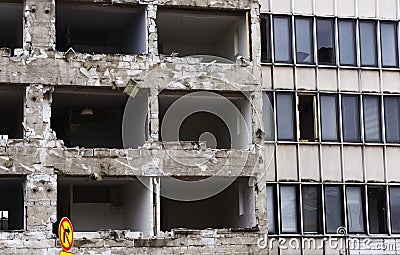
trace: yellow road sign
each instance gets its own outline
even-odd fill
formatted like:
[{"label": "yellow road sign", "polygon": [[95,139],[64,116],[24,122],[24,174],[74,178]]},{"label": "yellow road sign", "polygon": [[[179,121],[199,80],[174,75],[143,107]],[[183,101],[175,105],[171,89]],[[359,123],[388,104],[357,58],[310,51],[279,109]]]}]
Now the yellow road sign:
[{"label": "yellow road sign", "polygon": [[[64,251],[67,252],[72,248],[74,240],[72,223],[71,222],[67,217],[63,217],[60,222],[59,227],[59,232],[58,230],[59,236],[59,241]],[[65,253],[68,254],[70,253]]]},{"label": "yellow road sign", "polygon": [[60,251],[60,255],[73,255],[73,253],[62,251]]}]

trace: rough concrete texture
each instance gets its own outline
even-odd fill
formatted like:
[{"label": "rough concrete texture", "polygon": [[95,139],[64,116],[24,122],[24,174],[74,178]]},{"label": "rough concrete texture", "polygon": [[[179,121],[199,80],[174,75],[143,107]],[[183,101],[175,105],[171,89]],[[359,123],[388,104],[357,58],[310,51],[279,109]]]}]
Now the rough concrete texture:
[{"label": "rough concrete texture", "polygon": [[[155,178],[161,176],[210,176],[216,174],[222,176],[256,176],[255,192],[257,229],[233,231],[229,229],[186,230],[163,232],[158,229],[153,237],[138,237],[127,231],[101,231],[91,235],[78,237],[72,250],[76,254],[267,254],[267,250],[261,250],[256,243],[267,233],[265,181],[263,158],[261,109],[262,109],[261,74],[258,62],[260,52],[259,19],[259,5],[257,0],[161,0],[95,1],[77,0],[72,2],[99,5],[107,4],[118,5],[146,5],[147,27],[147,47],[145,55],[129,55],[86,54],[56,51],[55,2],[50,0],[27,0],[24,4],[24,34],[23,48],[15,50],[13,55],[8,48],[2,48],[0,59],[0,84],[25,85],[24,111],[24,139],[9,139],[0,141],[0,174],[5,177],[12,176],[26,176],[24,231],[0,232],[0,254],[58,254],[61,248],[52,227],[57,220],[57,178],[71,176],[88,178],[93,174],[104,176],[149,176]],[[57,140],[55,132],[50,128],[52,93],[57,86],[95,86],[123,90],[132,83],[150,90],[150,98],[156,98],[161,88],[185,90],[242,91],[248,92],[252,103],[252,146],[242,150],[227,150],[207,149],[203,144],[159,142],[158,100],[149,100],[149,138],[147,143],[139,149],[102,149],[66,148],[61,140]],[[157,47],[157,29],[155,20],[158,6],[236,10],[249,11],[251,23],[251,53],[253,61],[243,64],[202,64],[194,59],[159,55]],[[219,74],[229,82],[234,80],[239,85],[231,87],[222,82],[209,78],[211,74]],[[181,162],[202,161],[205,157],[210,159],[200,167],[196,166],[189,167]],[[162,70],[154,77],[146,77],[152,69]],[[253,78],[245,77],[237,73],[251,73]],[[165,82],[179,79],[179,84]],[[139,82],[149,78],[156,82]]]}]

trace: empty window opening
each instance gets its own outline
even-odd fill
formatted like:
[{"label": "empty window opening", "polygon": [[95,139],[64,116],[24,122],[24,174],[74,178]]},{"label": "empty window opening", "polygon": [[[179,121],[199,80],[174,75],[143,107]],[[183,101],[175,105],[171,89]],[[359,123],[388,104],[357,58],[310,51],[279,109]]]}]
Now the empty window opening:
[{"label": "empty window opening", "polygon": [[11,230],[22,230],[24,227],[24,180],[21,178],[2,178],[0,181],[0,194],[2,194],[0,197],[0,230],[4,231]]},{"label": "empty window opening", "polygon": [[23,134],[24,96],[24,87],[9,86],[5,87],[4,86],[0,91],[0,116],[3,121],[0,122],[0,135],[11,139],[23,139]]},{"label": "empty window opening", "polygon": [[112,6],[108,5],[102,6],[79,5],[57,0],[56,9],[56,48],[60,51],[67,51],[71,46],[76,52],[87,53],[120,54],[137,54],[146,52],[146,26],[145,11],[142,7]]},{"label": "empty window opening", "polygon": [[[194,201],[180,201],[167,198],[161,196],[161,231],[168,231],[175,228],[202,229],[213,228],[219,229],[224,228],[251,228],[256,225],[255,216],[255,204],[253,187],[249,185],[249,178],[239,178],[223,191],[211,197],[205,199]],[[196,190],[201,188],[200,186],[204,185],[203,188],[219,181],[215,179],[211,181],[206,180],[204,184],[196,185],[190,184],[192,181],[185,181],[189,185],[182,185],[178,190],[183,193],[191,194],[195,194]],[[166,179],[161,181],[161,190],[176,189],[176,183]]]},{"label": "empty window opening", "polygon": [[[128,97],[127,95],[119,91],[113,91],[110,89],[64,89],[60,88],[55,90],[53,94],[51,127],[56,133],[58,139],[62,139],[67,147],[104,148],[123,148],[125,144],[122,137],[123,116]],[[147,92],[141,91],[142,100],[136,104],[137,108],[137,115],[133,114],[129,116],[130,126],[136,123],[131,131],[133,135],[129,137],[128,147],[136,148],[140,145],[143,145],[146,137],[146,124],[143,120],[143,114],[147,114]]]},{"label": "empty window opening", "polygon": [[1,35],[0,40],[0,47],[6,47],[12,50],[11,55],[13,55],[13,50],[16,48],[22,48],[23,44],[23,11],[24,9],[22,1],[10,0],[12,1],[0,2],[0,31]]},{"label": "empty window opening", "polygon": [[326,228],[326,232],[329,233],[336,234],[339,227],[344,226],[344,220],[343,199],[343,195],[341,187],[337,186],[325,186],[324,190],[325,206]]},{"label": "empty window opening", "polygon": [[332,19],[317,19],[317,33],[318,59],[318,63],[321,64],[325,64],[330,65],[335,64],[335,60],[334,39],[334,20]]},{"label": "empty window opening", "polygon": [[369,229],[370,233],[377,234],[387,233],[387,229],[386,224],[387,224],[386,209],[386,191],[384,187],[380,186],[368,186],[368,207]]},{"label": "empty window opening", "polygon": [[178,53],[178,56],[203,55],[208,55],[222,57],[236,62],[236,57],[240,56],[250,59],[249,49],[250,51],[249,40],[249,23],[247,20],[247,14],[243,13],[223,12],[212,14],[208,11],[206,12],[196,11],[182,11],[170,10],[159,8],[157,15],[157,22],[159,45],[159,53],[169,55],[173,53]]},{"label": "empty window opening", "polygon": [[243,94],[238,93],[226,94],[221,95],[211,92],[199,91],[190,93],[166,91],[159,95],[159,111],[161,131],[160,136],[160,141],[194,141],[205,142],[208,148],[227,149],[245,149],[251,142],[251,110],[250,103]]},{"label": "empty window opening", "polygon": [[271,30],[270,21],[270,16],[268,15],[260,15],[261,38],[261,56],[262,62],[271,62],[271,43],[270,34]]},{"label": "empty window opening", "polygon": [[302,188],[302,201],[303,223],[303,231],[310,233],[317,233],[321,232],[321,207],[320,209],[321,202],[321,198],[320,189],[318,186],[304,185]]},{"label": "empty window opening", "polygon": [[299,115],[299,121],[300,141],[317,141],[318,137],[318,126],[316,104],[316,96],[307,94],[300,94],[298,97],[299,103],[298,107]]},{"label": "empty window opening", "polygon": [[263,92],[263,110],[262,108],[263,113],[264,127],[264,132],[265,136],[264,139],[268,141],[271,141],[275,139],[274,115],[273,106],[273,97],[272,93],[268,92]]},{"label": "empty window opening", "polygon": [[151,200],[151,191],[137,179],[104,179],[100,182],[93,182],[88,179],[78,178],[60,178],[58,182],[57,205],[57,210],[58,220],[65,216],[70,218],[74,224],[74,230],[78,232],[91,232],[103,229],[122,230],[127,230],[141,232],[148,237],[152,232],[152,216],[153,214]]},{"label": "empty window opening", "polygon": [[277,129],[278,140],[296,140],[295,131],[295,119],[294,102],[294,98],[293,94],[287,93],[277,93],[276,95]]},{"label": "empty window opening", "polygon": [[348,229],[349,233],[364,233],[365,231],[364,201],[363,197],[364,195],[363,188],[355,186],[353,187],[346,187],[347,214],[348,225]]}]

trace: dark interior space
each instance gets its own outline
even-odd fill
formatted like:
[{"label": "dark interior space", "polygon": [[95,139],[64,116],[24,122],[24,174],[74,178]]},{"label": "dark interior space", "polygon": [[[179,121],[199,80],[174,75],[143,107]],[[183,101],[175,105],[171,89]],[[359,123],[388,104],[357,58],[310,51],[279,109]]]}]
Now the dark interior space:
[{"label": "dark interior space", "polygon": [[0,197],[0,211],[2,215],[1,223],[2,227],[1,230],[22,230],[24,227],[24,186],[23,188],[24,180],[21,178],[2,178],[0,181],[0,194],[2,194]]},{"label": "dark interior space", "polygon": [[369,186],[368,189],[368,206],[369,210],[368,211],[369,223],[370,233],[377,234],[382,234],[387,233],[387,229],[386,224],[387,226],[386,205],[386,191],[384,187],[380,186]]},{"label": "dark interior space", "polygon": [[122,120],[125,106],[128,96],[119,91],[114,91],[110,89],[103,89],[98,88],[94,89],[56,89],[53,94],[51,127],[56,133],[58,139],[62,139],[67,147],[74,147],[76,146],[88,148],[123,148],[122,135]]},{"label": "dark interior space", "polygon": [[244,95],[239,93],[225,94],[220,95],[213,92],[198,91],[189,93],[178,91],[165,91],[159,95],[159,99],[160,141],[182,141],[205,142],[208,148],[219,149],[245,149],[247,145],[251,143],[251,132],[250,128],[251,118],[251,114],[250,103]]},{"label": "dark interior space", "polygon": [[87,53],[120,54],[137,54],[146,52],[146,25],[145,12],[144,8],[135,6],[95,5],[97,6],[85,5],[58,0],[56,6],[56,50],[66,52],[71,46],[76,52]]},{"label": "dark interior space", "polygon": [[[212,197],[196,201],[179,201],[170,199],[163,196],[161,198],[161,231],[168,231],[174,228],[200,229],[213,228],[250,228],[255,226],[255,209],[253,187],[248,185],[248,178],[239,178],[226,189]],[[174,185],[166,181],[161,181],[161,188],[168,188],[167,185]],[[192,190],[182,190],[182,192],[192,192]]]},{"label": "dark interior space", "polygon": [[23,119],[24,111],[23,113],[24,101],[24,87],[20,86],[3,86],[4,89],[0,89],[0,117],[3,121],[0,122],[0,135],[8,135],[9,139],[23,139]]},{"label": "dark interior space", "polygon": [[23,25],[24,13],[23,15],[24,7],[22,1],[0,1],[0,34],[1,32],[0,41],[0,47],[7,47],[12,50],[11,55],[13,55],[13,50],[16,48],[22,48],[23,44]]},{"label": "dark interior space", "polygon": [[315,106],[315,102],[316,98],[315,95],[298,95],[299,101],[298,109],[299,113],[300,135],[300,140],[305,141],[316,141],[317,139],[316,121]]},{"label": "dark interior space", "polygon": [[236,54],[246,58],[250,58],[248,41],[249,43],[248,23],[246,20],[246,14],[242,12],[225,12],[219,11],[210,14],[210,11],[205,12],[199,11],[187,10],[163,9],[159,8],[157,15],[158,41],[159,53],[169,55],[173,53],[178,53],[178,56],[207,55],[222,57],[231,61],[236,61]]}]

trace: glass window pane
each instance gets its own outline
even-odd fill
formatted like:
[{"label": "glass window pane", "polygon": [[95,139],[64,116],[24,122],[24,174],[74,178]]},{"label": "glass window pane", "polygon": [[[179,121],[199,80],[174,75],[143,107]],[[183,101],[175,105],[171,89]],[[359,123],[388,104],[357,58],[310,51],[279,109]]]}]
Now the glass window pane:
[{"label": "glass window pane", "polygon": [[298,220],[297,211],[297,194],[296,187],[294,186],[281,186],[280,189],[280,194],[281,214],[281,218],[282,232],[289,233],[297,233],[298,231],[298,223],[297,218]]},{"label": "glass window pane", "polygon": [[349,232],[354,233],[362,233],[365,231],[364,222],[364,209],[363,204],[362,191],[360,187],[347,187],[346,190],[347,211],[348,227]]},{"label": "glass window pane", "polygon": [[364,96],[363,99],[364,122],[365,136],[365,141],[368,142],[380,142],[381,140],[381,124],[380,105],[380,101],[378,96]]},{"label": "glass window pane", "polygon": [[276,233],[276,223],[275,218],[276,220],[275,209],[275,196],[276,198],[274,186],[267,185],[267,212],[268,228],[268,232],[271,233]]},{"label": "glass window pane", "polygon": [[327,141],[337,141],[338,139],[338,134],[337,101],[337,97],[333,95],[321,95],[320,99],[321,107],[321,112],[322,140]]},{"label": "glass window pane", "polygon": [[264,126],[265,140],[269,141],[274,140],[274,122],[273,109],[272,94],[268,92],[264,92],[263,95],[263,114]]},{"label": "glass window pane", "polygon": [[390,190],[390,203],[391,217],[391,221],[392,233],[400,234],[400,187],[391,187]]},{"label": "glass window pane", "polygon": [[360,39],[361,61],[361,65],[364,66],[377,66],[377,62],[376,41],[376,29],[375,22],[367,21],[360,21]]},{"label": "glass window pane", "polygon": [[381,37],[382,59],[382,66],[387,67],[396,67],[398,66],[397,55],[397,32],[396,23],[381,23]]},{"label": "glass window pane", "polygon": [[295,20],[296,38],[296,59],[297,63],[314,63],[313,47],[312,24],[312,19],[298,18],[296,18]]},{"label": "glass window pane", "polygon": [[275,62],[282,62],[291,63],[292,61],[291,46],[290,25],[290,21],[289,17],[274,17],[273,19],[274,33],[273,31],[274,37],[274,50]]},{"label": "glass window pane", "polygon": [[385,119],[386,131],[386,141],[388,142],[395,143],[399,143],[400,141],[400,98],[398,97],[385,97],[384,100]]},{"label": "glass window pane", "polygon": [[342,106],[343,128],[343,140],[346,142],[359,142],[360,140],[360,124],[359,120],[360,116],[359,111],[359,103],[358,96],[342,96]]},{"label": "glass window pane", "polygon": [[334,23],[332,19],[318,19],[317,22],[317,35],[318,57],[318,63],[321,64],[335,64],[334,38]]},{"label": "glass window pane", "polygon": [[338,24],[339,36],[339,46],[340,52],[339,50],[340,64],[343,65],[356,65],[356,53],[355,46],[356,42],[355,37],[355,26],[353,21],[345,20],[340,20]]},{"label": "glass window pane", "polygon": [[271,49],[270,44],[271,46],[270,37],[270,17],[267,15],[261,15],[261,20],[260,24],[261,28],[261,40],[262,58],[261,56],[262,62],[271,62]]},{"label": "glass window pane", "polygon": [[343,219],[343,208],[342,195],[341,188],[336,186],[326,186],[324,195],[325,197],[325,205],[326,225],[326,229],[327,233],[337,233],[338,228],[344,226]]},{"label": "glass window pane", "polygon": [[320,232],[320,210],[319,206],[320,204],[320,199],[319,188],[315,186],[302,186],[302,200],[303,222],[303,226],[304,232]]},{"label": "glass window pane", "polygon": [[294,133],[294,111],[293,94],[277,94],[276,97],[277,126],[278,132],[278,140],[295,140]]}]

